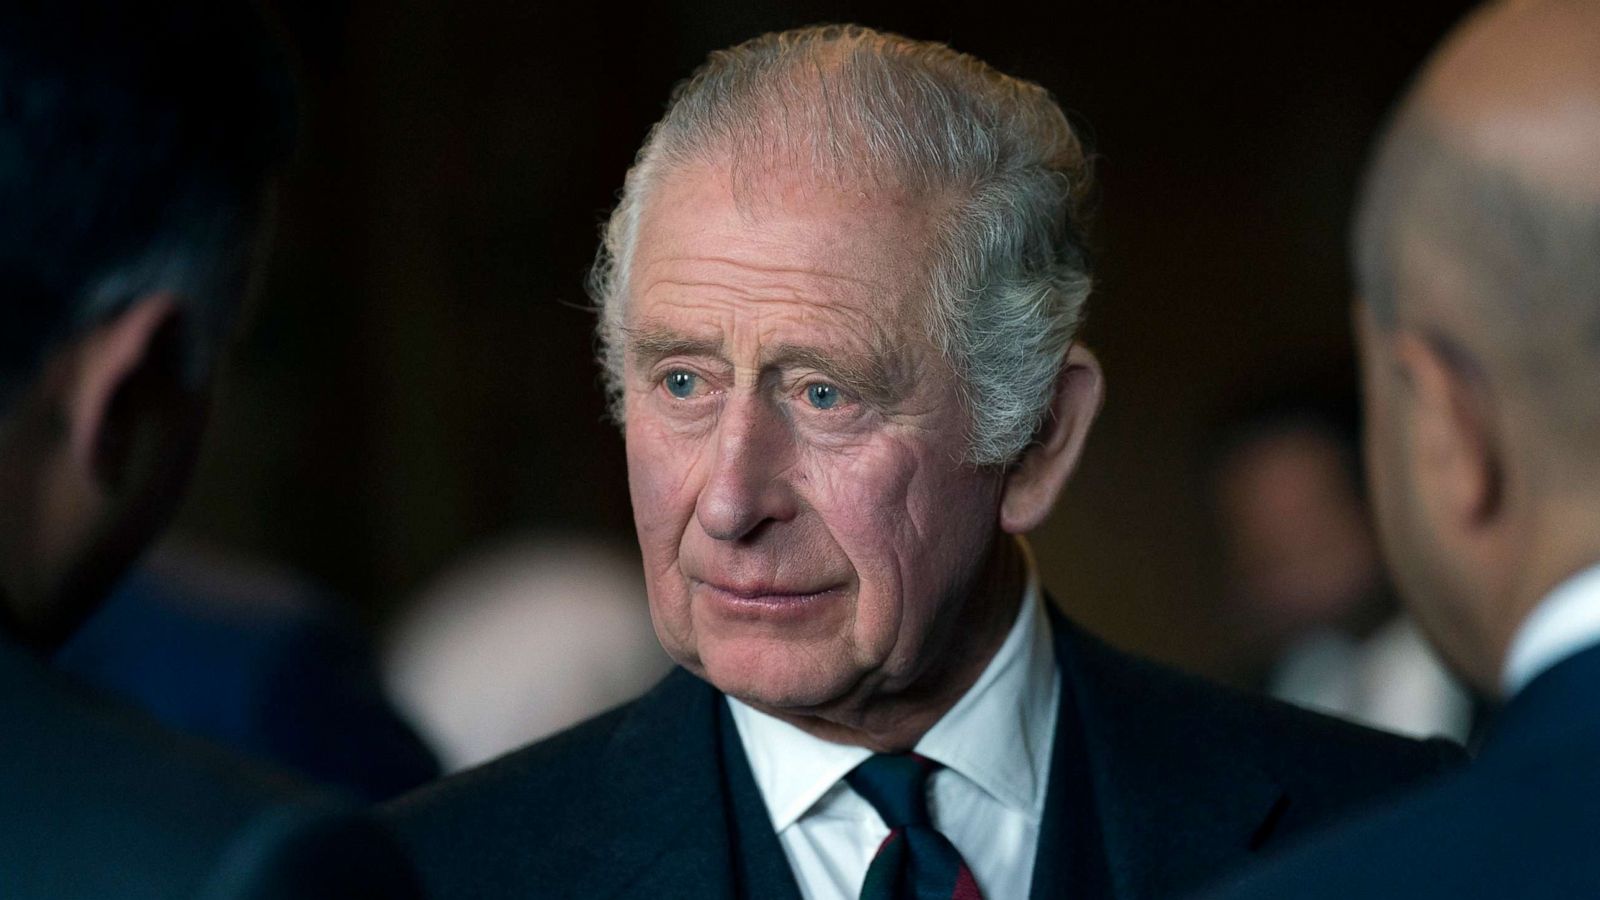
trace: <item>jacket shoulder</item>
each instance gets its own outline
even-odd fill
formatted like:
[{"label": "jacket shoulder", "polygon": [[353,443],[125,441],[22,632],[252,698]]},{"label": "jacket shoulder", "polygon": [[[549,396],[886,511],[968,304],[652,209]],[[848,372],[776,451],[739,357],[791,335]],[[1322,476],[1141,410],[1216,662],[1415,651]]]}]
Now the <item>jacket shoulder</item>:
[{"label": "jacket shoulder", "polygon": [[550,738],[392,802],[379,813],[408,850],[430,896],[521,897],[532,885],[561,896],[616,896],[645,867],[664,856],[684,866],[691,859],[703,866],[718,853],[722,781],[717,756],[717,705],[721,696],[709,684],[679,668],[639,699]]},{"label": "jacket shoulder", "polygon": [[431,845],[453,833],[463,833],[496,826],[498,819],[515,819],[517,831],[525,834],[528,829],[549,818],[551,810],[581,799],[601,773],[602,757],[611,740],[640,701],[636,700],[533,744],[411,792],[379,808],[381,815],[409,845]]},{"label": "jacket shoulder", "polygon": [[1547,898],[1600,896],[1600,867],[1588,852],[1587,836],[1600,798],[1600,785],[1589,774],[1595,746],[1591,741],[1580,755],[1545,754],[1507,766],[1490,759],[1421,790],[1367,812],[1292,847],[1204,896],[1209,900],[1249,900],[1286,897],[1326,900],[1350,897],[1396,898],[1430,896]]},{"label": "jacket shoulder", "polygon": [[1281,834],[1328,821],[1346,808],[1389,797],[1414,784],[1465,764],[1467,755],[1456,743],[1440,738],[1421,740],[1403,737],[1290,705],[1266,696],[1223,685],[1117,650],[1068,624],[1070,645],[1083,679],[1095,683],[1096,716],[1123,735],[1166,746],[1191,748],[1192,753],[1229,756],[1254,765],[1282,787],[1289,799],[1273,829]]},{"label": "jacket shoulder", "polygon": [[0,870],[6,873],[5,897],[31,898],[192,896],[203,889],[215,897],[411,897],[415,887],[394,841],[364,815],[273,770],[255,766],[218,747],[166,730],[141,713],[91,693],[12,648],[0,646],[0,729],[7,733],[8,749],[0,763],[0,834]]}]

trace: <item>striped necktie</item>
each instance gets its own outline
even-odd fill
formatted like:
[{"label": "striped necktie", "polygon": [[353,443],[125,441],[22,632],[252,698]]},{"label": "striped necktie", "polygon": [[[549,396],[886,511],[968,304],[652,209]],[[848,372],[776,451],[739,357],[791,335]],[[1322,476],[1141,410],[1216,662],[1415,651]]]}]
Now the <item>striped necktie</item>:
[{"label": "striped necktie", "polygon": [[861,900],[982,900],[975,878],[951,842],[932,827],[926,799],[928,777],[940,764],[916,754],[876,754],[845,776],[851,787],[875,808],[890,830],[870,864],[860,896]]}]

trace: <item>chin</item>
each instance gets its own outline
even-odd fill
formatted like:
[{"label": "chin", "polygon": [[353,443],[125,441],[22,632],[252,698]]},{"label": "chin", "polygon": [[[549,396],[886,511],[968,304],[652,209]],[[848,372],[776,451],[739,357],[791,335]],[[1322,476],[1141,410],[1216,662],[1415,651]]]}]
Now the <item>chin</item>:
[{"label": "chin", "polygon": [[860,681],[861,673],[854,668],[837,661],[838,654],[814,646],[748,638],[702,648],[696,672],[721,691],[754,706],[780,710],[806,710],[830,705],[847,695]]}]

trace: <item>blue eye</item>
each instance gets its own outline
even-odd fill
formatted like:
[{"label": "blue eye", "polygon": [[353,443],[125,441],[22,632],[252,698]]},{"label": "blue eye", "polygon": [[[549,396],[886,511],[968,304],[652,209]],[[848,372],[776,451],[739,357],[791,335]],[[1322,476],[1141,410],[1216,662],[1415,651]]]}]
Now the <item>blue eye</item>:
[{"label": "blue eye", "polygon": [[806,392],[807,399],[815,408],[823,410],[831,409],[837,406],[841,398],[839,389],[831,385],[819,383],[808,386]]},{"label": "blue eye", "polygon": [[699,378],[692,373],[681,370],[675,370],[668,373],[662,381],[670,394],[676,398],[686,399],[693,395]]}]

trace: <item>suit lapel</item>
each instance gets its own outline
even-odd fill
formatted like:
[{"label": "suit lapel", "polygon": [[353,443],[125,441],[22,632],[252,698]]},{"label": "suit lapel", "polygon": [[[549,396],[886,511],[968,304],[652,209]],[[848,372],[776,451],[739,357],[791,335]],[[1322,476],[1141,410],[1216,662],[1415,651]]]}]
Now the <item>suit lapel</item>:
[{"label": "suit lapel", "polygon": [[741,897],[760,898],[764,900],[801,900],[798,885],[771,822],[770,814],[750,767],[732,715],[726,702],[718,702],[718,721],[721,740],[724,789],[733,836],[731,855],[738,877],[737,894]]},{"label": "suit lapel", "polygon": [[597,857],[583,865],[591,884],[582,894],[591,897],[636,897],[729,900],[747,897],[799,900],[799,893],[720,693],[684,670],[675,670],[658,688],[637,703],[606,745],[606,770],[614,775],[598,792],[589,829]]},{"label": "suit lapel", "polygon": [[[1040,866],[1065,870],[1059,875],[1084,882],[1088,894],[1070,880],[1042,885],[1036,872],[1034,896],[1108,897],[1123,900],[1168,896],[1194,887],[1230,859],[1246,856],[1281,808],[1283,791],[1259,763],[1259,755],[1239,742],[1248,738],[1231,730],[1221,734],[1212,714],[1216,704],[1195,682],[1115,651],[1073,626],[1049,601],[1063,696],[1047,803],[1047,827],[1041,831]],[[1060,745],[1067,740],[1081,741],[1082,755],[1063,754]],[[1076,823],[1069,829],[1048,826],[1055,819]],[[1092,803],[1093,817],[1071,805]],[[1103,853],[1100,861],[1089,858],[1098,842]]]},{"label": "suit lapel", "polygon": [[730,854],[731,841],[724,807],[716,710],[718,694],[702,680],[677,669],[662,684],[635,705],[606,745],[606,769],[613,777],[596,791],[589,826],[596,858],[583,866],[591,887],[579,893],[591,897],[706,898],[710,900],[735,900]]},{"label": "suit lapel", "polygon": [[[1034,899],[1069,897],[1079,900],[1107,900],[1116,896],[1112,887],[1090,760],[1082,736],[1081,720],[1076,695],[1063,676],[1044,809],[1030,893]],[[1058,628],[1055,644],[1059,670],[1065,671]]]}]

